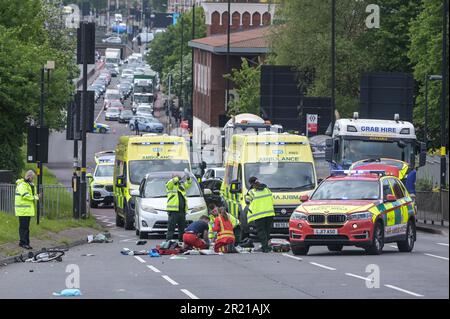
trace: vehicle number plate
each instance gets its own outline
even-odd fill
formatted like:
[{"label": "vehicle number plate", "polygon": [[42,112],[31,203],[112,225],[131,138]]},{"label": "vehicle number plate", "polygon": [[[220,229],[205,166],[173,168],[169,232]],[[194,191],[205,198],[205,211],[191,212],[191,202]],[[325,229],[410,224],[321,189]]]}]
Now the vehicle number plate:
[{"label": "vehicle number plate", "polygon": [[288,228],[289,226],[287,222],[277,222],[273,223],[273,228]]},{"label": "vehicle number plate", "polygon": [[336,235],[338,234],[338,230],[336,229],[314,229],[314,234],[317,235]]}]

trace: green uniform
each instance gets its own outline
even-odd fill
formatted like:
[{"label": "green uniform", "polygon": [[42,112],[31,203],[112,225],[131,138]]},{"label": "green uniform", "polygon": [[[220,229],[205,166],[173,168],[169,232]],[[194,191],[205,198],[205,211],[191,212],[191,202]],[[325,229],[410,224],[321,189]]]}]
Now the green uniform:
[{"label": "green uniform", "polygon": [[269,249],[268,243],[270,238],[270,232],[272,225],[273,218],[275,214],[273,203],[273,198],[272,193],[266,185],[262,184],[257,187],[251,189],[248,193],[248,200],[250,201],[249,208],[247,214],[247,223],[255,222],[257,230],[258,237],[261,243],[263,251],[268,251]]},{"label": "green uniform", "polygon": [[36,202],[39,198],[38,195],[33,195],[35,194],[34,185],[25,181],[24,179],[20,179],[16,181],[15,202],[15,215],[19,217],[20,216],[31,217],[35,216],[36,212]]},{"label": "green uniform", "polygon": [[186,215],[188,208],[186,192],[192,185],[192,181],[189,177],[184,183],[180,183],[180,179],[177,177],[175,177],[166,183],[167,201],[168,223],[168,229],[166,239],[169,240],[173,239],[174,232],[176,226],[178,226],[179,240],[182,240],[182,238],[186,224]]}]

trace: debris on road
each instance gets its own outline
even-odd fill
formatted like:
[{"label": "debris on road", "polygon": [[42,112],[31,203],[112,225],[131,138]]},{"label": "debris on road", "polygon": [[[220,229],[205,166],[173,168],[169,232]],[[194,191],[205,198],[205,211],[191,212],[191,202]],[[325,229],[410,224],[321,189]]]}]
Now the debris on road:
[{"label": "debris on road", "polygon": [[160,255],[158,250],[156,249],[151,249],[148,254],[151,257],[159,257],[162,255]]},{"label": "debris on road", "polygon": [[139,255],[145,255],[149,254],[149,251],[145,250],[135,251],[128,248],[124,248],[121,250],[121,254],[124,255],[128,255],[132,256]]},{"label": "debris on road", "polygon": [[88,235],[87,238],[88,243],[112,243],[113,241],[111,238],[111,234],[108,232],[104,232],[106,233],[100,233],[95,236],[95,237],[92,235]]},{"label": "debris on road", "polygon": [[81,296],[82,294],[80,290],[78,289],[65,289],[58,293],[57,292],[53,292],[53,296]]},{"label": "debris on road", "polygon": [[143,245],[147,244],[147,241],[143,240],[137,240],[136,243],[136,245]]},{"label": "debris on road", "polygon": [[290,244],[288,240],[274,238],[269,241],[269,245],[272,249],[273,252],[289,252],[290,250]]},{"label": "debris on road", "polygon": [[89,257],[94,256],[96,255],[92,254],[82,254],[81,256]]}]

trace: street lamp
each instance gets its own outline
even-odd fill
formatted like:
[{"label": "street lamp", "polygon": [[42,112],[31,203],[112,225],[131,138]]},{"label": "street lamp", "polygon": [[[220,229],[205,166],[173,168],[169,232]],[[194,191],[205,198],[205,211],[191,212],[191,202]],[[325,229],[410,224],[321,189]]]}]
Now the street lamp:
[{"label": "street lamp", "polygon": [[425,116],[424,129],[424,141],[427,148],[428,146],[428,81],[442,81],[442,76],[440,75],[428,75],[426,76],[425,87],[425,111],[424,118]]}]

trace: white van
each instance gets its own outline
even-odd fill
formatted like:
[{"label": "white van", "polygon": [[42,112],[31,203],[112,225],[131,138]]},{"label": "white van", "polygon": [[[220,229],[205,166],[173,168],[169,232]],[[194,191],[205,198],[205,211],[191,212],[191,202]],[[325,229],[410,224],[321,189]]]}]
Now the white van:
[{"label": "white van", "polygon": [[[167,201],[167,195],[165,187],[166,183],[176,174],[180,176],[184,176],[184,172],[177,172],[157,172],[148,174],[142,181],[138,190],[132,190],[130,194],[135,198],[135,225],[136,233],[140,239],[146,239],[149,233],[166,233],[168,224],[168,214],[166,209]],[[186,226],[190,223],[197,220],[203,215],[207,215],[207,207],[200,187],[194,175],[191,175],[192,185],[186,192],[188,209],[186,219]]]}]

